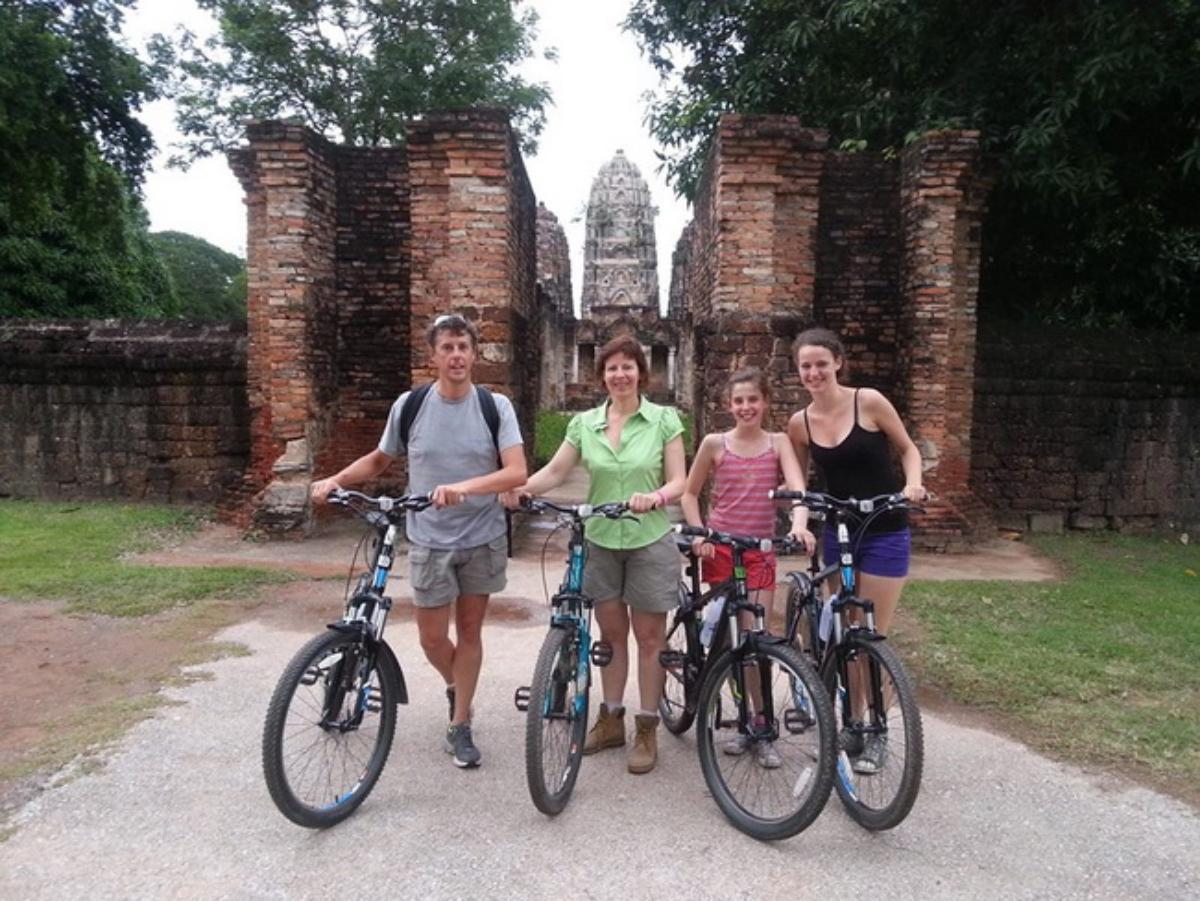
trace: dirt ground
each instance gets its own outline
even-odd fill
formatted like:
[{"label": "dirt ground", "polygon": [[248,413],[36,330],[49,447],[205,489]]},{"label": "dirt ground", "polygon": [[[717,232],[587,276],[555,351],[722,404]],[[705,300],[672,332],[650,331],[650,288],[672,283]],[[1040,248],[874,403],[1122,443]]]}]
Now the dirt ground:
[{"label": "dirt ground", "polygon": [[[181,667],[239,650],[215,645],[207,639],[226,625],[253,618],[275,627],[313,633],[340,615],[346,576],[362,529],[346,521],[333,521],[306,542],[246,542],[233,528],[213,525],[179,545],[136,557],[136,562],[170,566],[242,565],[291,571],[306,578],[272,585],[236,602],[213,601],[134,620],[64,612],[62,603],[0,601],[0,721],[0,816],[37,791],[49,775],[89,747],[113,738],[154,707],[154,689],[178,676]],[[541,615],[546,591],[542,576],[544,555],[551,589],[557,581],[562,554],[560,541],[545,542],[546,530],[527,528],[519,535],[507,590],[493,599],[489,615],[490,624],[522,623]],[[998,540],[965,555],[919,557],[914,563],[914,579],[997,579],[1046,580],[1056,577],[1052,566],[1019,542]],[[392,615],[393,622],[411,620],[412,607],[399,596]]]}]

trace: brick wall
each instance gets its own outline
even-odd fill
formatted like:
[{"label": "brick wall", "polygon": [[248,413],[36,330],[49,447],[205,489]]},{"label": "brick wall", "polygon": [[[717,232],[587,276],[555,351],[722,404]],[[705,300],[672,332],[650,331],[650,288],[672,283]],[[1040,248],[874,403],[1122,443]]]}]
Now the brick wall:
[{"label": "brick wall", "polygon": [[773,386],[772,427],[782,428],[791,412],[808,402],[790,359],[790,341],[806,326],[822,323],[844,335],[852,374],[850,384],[878,387],[897,402],[922,450],[928,480],[942,498],[925,521],[923,544],[947,548],[987,519],[969,487],[975,309],[979,247],[978,225],[985,191],[978,178],[978,135],[970,132],[938,132],[922,137],[898,159],[828,151],[825,132],[803,128],[794,116],[722,116],[695,202],[695,217],[677,248],[672,302],[681,296],[691,317],[690,384],[700,433],[729,426],[722,393],[729,372],[751,363],[767,370]]},{"label": "brick wall", "polygon": [[97,497],[180,502],[189,501],[215,502],[240,481],[249,454],[249,414],[246,399],[246,334],[239,326],[101,321],[26,322],[6,319],[0,327],[0,495],[28,497]]},{"label": "brick wall", "polygon": [[901,301],[899,286],[901,247],[899,207],[899,168],[896,161],[875,154],[831,152],[827,157],[821,184],[816,291],[813,319],[841,336],[851,362],[851,377],[855,385],[873,387],[892,397],[896,395],[898,339]]},{"label": "brick wall", "polygon": [[972,483],[979,496],[994,510],[999,525],[1027,529],[1034,513],[1047,527],[1108,528],[1139,531],[1152,527],[1200,528],[1200,369],[1192,336],[1082,332],[1044,328],[991,330],[979,336],[972,449]]},{"label": "brick wall", "polygon": [[403,148],[336,147],[337,172],[336,315],[336,395],[326,410],[333,423],[317,461],[318,474],[336,472],[355,459],[375,448],[393,401],[410,386],[410,320],[408,302],[410,270],[407,250],[411,225],[406,152]]}]

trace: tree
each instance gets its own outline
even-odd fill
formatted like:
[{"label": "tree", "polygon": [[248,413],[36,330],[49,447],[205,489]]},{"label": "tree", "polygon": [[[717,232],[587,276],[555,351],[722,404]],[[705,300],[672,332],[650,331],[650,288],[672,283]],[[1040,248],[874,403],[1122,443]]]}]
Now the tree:
[{"label": "tree", "polygon": [[[33,218],[50,212],[50,197],[77,219],[103,220],[121,191],[137,189],[154,148],[149,129],[135,117],[143,101],[155,98],[151,75],[137,58],[114,40],[129,0],[0,0],[0,201],[14,218]],[[107,178],[94,163],[96,155],[120,174],[124,183]]]},{"label": "tree", "polygon": [[1200,22],[1200,5],[1194,0],[921,0],[638,0],[626,22],[664,79],[647,115],[653,132],[665,147],[664,162],[678,191],[690,197],[721,111],[797,114],[809,125],[826,127],[841,148],[895,151],[924,131],[942,127],[979,128],[996,181],[985,226],[982,301],[984,311],[1075,321],[1200,328]]},{"label": "tree", "polygon": [[515,67],[532,54],[537,16],[531,9],[517,16],[509,0],[197,0],[200,7],[217,15],[220,34],[202,42],[185,29],[174,42],[160,34],[152,43],[151,52],[162,67],[177,72],[172,88],[178,111],[178,127],[185,136],[184,154],[172,160],[177,166],[230,148],[243,139],[245,119],[296,117],[315,130],[337,141],[368,146],[402,142],[407,119],[432,110],[481,105],[508,107],[527,148],[540,131],[550,94],[546,85],[529,83],[514,73]]},{"label": "tree", "polygon": [[167,270],[179,303],[179,315],[188,319],[211,320],[244,320],[246,316],[246,284],[244,260],[196,236],[174,231],[151,233],[151,242]]},{"label": "tree", "polygon": [[145,217],[136,192],[154,147],[149,131],[136,117],[142,102],[155,96],[150,72],[117,40],[122,13],[131,0],[0,0],[0,316],[172,316],[175,300],[166,274],[148,243]]}]

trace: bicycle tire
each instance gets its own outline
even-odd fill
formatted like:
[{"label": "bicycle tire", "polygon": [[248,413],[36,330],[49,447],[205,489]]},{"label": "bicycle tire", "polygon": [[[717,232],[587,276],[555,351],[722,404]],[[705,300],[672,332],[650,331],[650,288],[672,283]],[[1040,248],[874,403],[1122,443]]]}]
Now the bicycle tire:
[{"label": "bicycle tire", "polygon": [[[379,654],[370,670],[364,674],[363,647],[358,637],[332,630],[314,637],[299,650],[284,670],[271,697],[263,729],[262,756],[265,780],[271,797],[282,814],[294,823],[309,828],[328,828],[349,817],[368,796],[383,771],[393,741],[399,696],[399,680],[390,654]],[[340,677],[349,650],[359,672],[352,676],[338,711],[340,725],[324,723],[323,711],[329,689]],[[361,703],[362,720],[355,726],[348,723]]]},{"label": "bicycle tire", "polygon": [[872,709],[863,716],[864,722],[874,727],[886,726],[882,764],[875,774],[854,773],[844,749],[839,751],[840,758],[835,785],[839,797],[852,819],[870,831],[883,831],[899,825],[911,811],[919,792],[923,768],[923,728],[913,686],[895,650],[883,640],[859,638],[851,635],[827,659],[822,675],[830,696],[837,698],[834,705],[839,730],[850,720],[850,700],[838,687],[839,662],[848,659],[848,664],[861,657],[867,661],[872,681],[867,695],[874,697],[878,678],[878,696],[883,699],[883,710],[876,712],[869,696],[867,702]]},{"label": "bicycle tire", "polygon": [[685,660],[680,667],[664,667],[665,673],[663,692],[658,705],[660,717],[666,729],[675,736],[686,733],[695,719],[695,708],[689,708],[688,698],[694,694],[693,688],[695,645],[698,639],[694,613],[682,613],[686,602],[690,600],[690,590],[682,582],[679,587],[680,603],[666,636],[665,645],[666,650],[680,652]]},{"label": "bicycle tire", "polygon": [[[772,841],[792,837],[807,828],[823,810],[833,785],[836,754],[833,709],[819,677],[803,655],[787,644],[761,642],[755,651],[724,651],[709,669],[698,700],[697,741],[702,772],[709,790],[720,809],[738,829],[759,840]],[[770,767],[763,762],[757,738],[741,752],[731,753],[728,745],[745,730],[738,707],[734,667],[749,661],[759,664],[754,677],[759,679],[760,698],[769,685],[778,735],[769,745],[776,755],[777,765]],[[804,687],[813,709],[813,724],[793,732],[786,726],[793,682]]]},{"label": "bicycle tire", "polygon": [[588,719],[589,691],[585,688],[581,698],[578,693],[577,670],[579,663],[579,640],[577,630],[568,628],[551,628],[541,647],[530,687],[529,704],[526,715],[526,776],[531,797],[536,809],[552,817],[564,809],[571,795],[579,773]]}]

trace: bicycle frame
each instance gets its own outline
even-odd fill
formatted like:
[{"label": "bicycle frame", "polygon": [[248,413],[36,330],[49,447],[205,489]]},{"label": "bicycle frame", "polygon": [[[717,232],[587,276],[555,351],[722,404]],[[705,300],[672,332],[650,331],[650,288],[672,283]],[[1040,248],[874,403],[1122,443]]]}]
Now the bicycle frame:
[{"label": "bicycle frame", "polygon": [[[563,581],[552,599],[551,628],[565,628],[575,630],[579,636],[576,664],[576,687],[574,716],[582,715],[586,699],[590,673],[592,599],[582,592],[583,574],[587,555],[583,532],[583,520],[576,516],[571,518],[571,534],[568,541],[569,555]],[[543,710],[544,717],[551,714],[547,697],[547,708]]]},{"label": "bicycle frame", "polygon": [[[782,544],[788,550],[792,545],[790,539],[763,540],[741,536],[734,536],[699,527],[677,526],[679,534],[701,537],[729,546],[731,550],[733,569],[731,577],[700,595],[699,590],[700,578],[698,560],[693,552],[688,551],[693,607],[690,613],[694,619],[700,608],[724,596],[724,609],[713,634],[710,650],[705,651],[697,644],[702,660],[689,662],[697,667],[697,678],[691,681],[694,696],[685,698],[689,711],[694,712],[697,699],[694,695],[703,683],[712,664],[719,655],[719,650],[727,646],[740,658],[753,654],[761,642],[783,642],[782,638],[771,637],[765,630],[765,611],[762,605],[750,601],[744,555],[746,550]],[[734,695],[738,702],[739,722],[744,725],[752,720],[748,707],[744,667],[736,667],[734,677]],[[760,686],[762,708],[773,711],[770,681],[763,676]],[[758,737],[768,740],[777,739],[779,726],[769,718]],[[751,613],[755,620],[749,629],[742,629],[738,614],[744,611]],[[680,627],[687,628],[687,623],[677,620]]]}]

